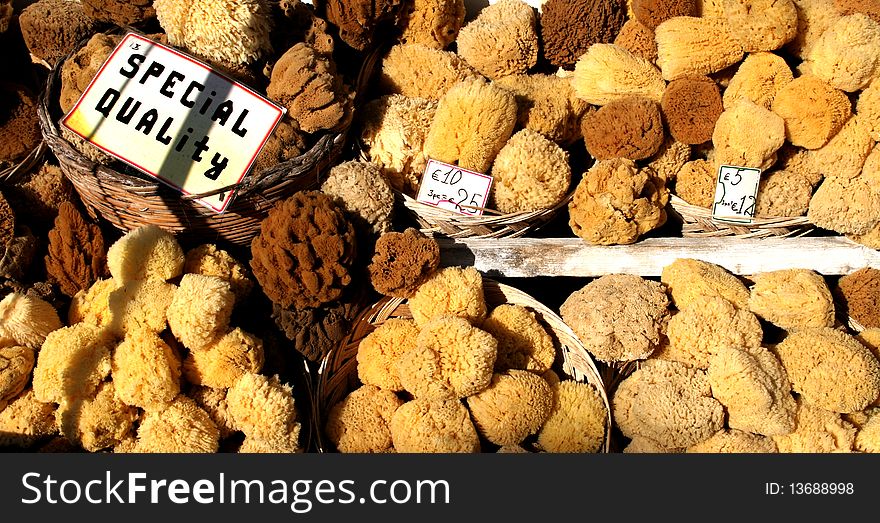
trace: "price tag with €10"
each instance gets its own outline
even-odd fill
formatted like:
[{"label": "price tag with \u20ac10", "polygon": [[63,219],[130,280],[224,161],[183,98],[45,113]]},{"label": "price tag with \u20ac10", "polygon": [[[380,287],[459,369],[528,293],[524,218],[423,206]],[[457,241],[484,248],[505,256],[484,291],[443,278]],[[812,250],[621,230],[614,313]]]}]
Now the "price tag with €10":
[{"label": "price tag with \u20ac10", "polygon": [[752,223],[755,217],[756,199],[761,176],[761,169],[723,165],[719,167],[713,209],[713,219],[720,221],[739,223]]},{"label": "price tag with \u20ac10", "polygon": [[492,176],[472,171],[431,159],[428,163],[424,173],[417,197],[417,201],[433,206],[446,209],[459,214],[471,216],[481,216],[486,205],[492,183]]}]

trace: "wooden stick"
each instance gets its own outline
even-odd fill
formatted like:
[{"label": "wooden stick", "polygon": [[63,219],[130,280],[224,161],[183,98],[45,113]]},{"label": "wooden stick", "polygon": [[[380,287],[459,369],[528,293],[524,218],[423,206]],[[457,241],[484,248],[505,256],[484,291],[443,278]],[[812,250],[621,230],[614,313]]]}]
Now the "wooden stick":
[{"label": "wooden stick", "polygon": [[825,275],[838,275],[847,274],[864,267],[880,267],[880,252],[861,245],[842,237],[802,237],[798,238],[737,239],[733,238],[656,238],[625,246],[594,246],[578,238],[538,239],[533,238],[440,240],[442,266],[473,266],[488,276],[505,277],[561,276],[592,277],[615,273],[624,273],[645,276],[659,276],[663,268],[678,258],[694,258],[721,265],[736,274],[745,275],[791,268],[808,268]]}]

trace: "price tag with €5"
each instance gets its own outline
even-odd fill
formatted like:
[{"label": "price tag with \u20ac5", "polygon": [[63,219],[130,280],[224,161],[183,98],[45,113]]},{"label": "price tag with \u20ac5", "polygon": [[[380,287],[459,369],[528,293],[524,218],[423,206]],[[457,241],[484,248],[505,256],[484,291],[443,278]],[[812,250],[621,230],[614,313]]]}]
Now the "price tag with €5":
[{"label": "price tag with \u20ac5", "polygon": [[424,173],[417,197],[417,201],[433,206],[446,209],[459,214],[471,216],[481,216],[487,202],[492,183],[491,176],[430,159]]},{"label": "price tag with \u20ac5", "polygon": [[712,212],[714,220],[737,223],[752,223],[755,217],[756,201],[761,175],[760,169],[721,165],[718,172],[716,189]]}]

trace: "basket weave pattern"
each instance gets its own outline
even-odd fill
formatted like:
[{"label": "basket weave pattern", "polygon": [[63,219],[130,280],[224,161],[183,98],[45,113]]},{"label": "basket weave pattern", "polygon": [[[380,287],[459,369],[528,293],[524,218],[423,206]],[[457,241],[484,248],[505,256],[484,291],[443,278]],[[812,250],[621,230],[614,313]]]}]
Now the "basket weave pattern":
[{"label": "basket weave pattern", "polygon": [[672,213],[680,219],[683,225],[682,235],[686,237],[710,237],[733,236],[745,238],[796,237],[805,235],[811,232],[815,227],[805,216],[797,217],[756,217],[752,224],[740,224],[715,221],[712,217],[711,209],[690,204],[674,194],[670,196],[670,206]]},{"label": "basket weave pattern", "polygon": [[[323,451],[332,451],[332,445],[325,440],[323,429],[330,409],[352,391],[360,385],[357,374],[357,354],[360,341],[385,321],[394,318],[412,318],[408,306],[402,298],[384,298],[362,313],[356,321],[349,336],[334,350],[329,353],[320,366],[313,413],[317,415],[313,424],[317,428],[319,449]],[[592,384],[599,392],[607,412],[605,441],[602,448],[603,452],[609,452],[611,423],[610,404],[599,372],[592,358],[574,333],[559,316],[527,294],[512,287],[484,278],[484,292],[487,305],[491,308],[504,304],[517,304],[530,309],[553,338],[557,351],[557,365],[561,359],[561,370],[565,377]]]}]

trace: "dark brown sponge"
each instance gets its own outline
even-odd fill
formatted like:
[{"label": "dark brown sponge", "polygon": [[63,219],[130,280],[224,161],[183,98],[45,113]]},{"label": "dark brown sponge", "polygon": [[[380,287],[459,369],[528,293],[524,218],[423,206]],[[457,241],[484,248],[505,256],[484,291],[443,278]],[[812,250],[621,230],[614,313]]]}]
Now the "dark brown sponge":
[{"label": "dark brown sponge", "polygon": [[670,133],[677,141],[692,145],[704,143],[712,138],[715,125],[723,110],[722,98],[718,87],[711,78],[703,76],[689,76],[672,81],[667,87],[661,101],[661,107]]},{"label": "dark brown sponge", "polygon": [[578,59],[594,43],[612,43],[627,19],[627,8],[624,0],[548,0],[542,7],[540,22],[541,38],[543,42],[545,58],[555,66],[571,69]]},{"label": "dark brown sponge", "polygon": [[73,49],[77,43],[97,30],[98,24],[84,13],[83,6],[78,2],[63,0],[40,0],[26,7],[19,16],[19,22],[25,43],[32,54],[53,65],[68,54]]},{"label": "dark brown sponge", "polygon": [[99,22],[108,22],[122,27],[140,23],[151,18],[155,18],[156,14],[152,4],[152,0],[82,0],[82,7],[86,15]]},{"label": "dark brown sponge", "polygon": [[664,139],[664,132],[659,108],[657,102],[641,97],[632,97],[613,102],[586,116],[582,124],[583,135],[587,149],[592,156],[600,161],[616,158],[627,158],[633,160],[645,159],[656,153]]},{"label": "dark brown sponge", "polygon": [[695,0],[633,0],[632,5],[633,12],[636,19],[650,29],[653,30],[663,22],[671,18],[681,16],[692,16],[696,9],[696,4]]},{"label": "dark brown sponge", "polygon": [[0,83],[0,166],[5,163],[16,163],[22,160],[39,144],[41,137],[37,112],[37,98],[24,86]]},{"label": "dark brown sponge", "polygon": [[840,279],[835,290],[835,295],[842,312],[854,319],[866,328],[880,328],[880,270],[872,268],[863,268]]},{"label": "dark brown sponge", "polygon": [[438,268],[440,260],[439,246],[435,240],[424,235],[414,228],[408,228],[404,233],[390,232],[382,235],[377,242],[374,256],[369,267],[370,279],[373,287],[383,295],[405,298],[411,297],[419,286]]}]

